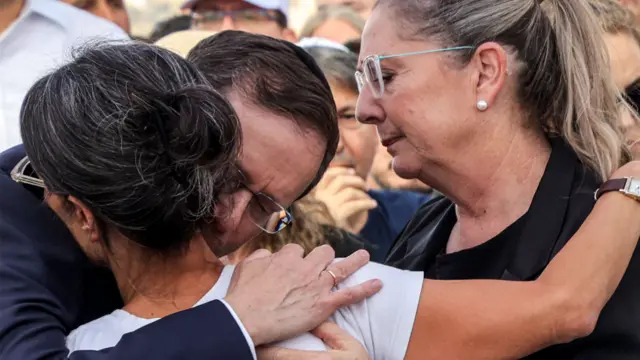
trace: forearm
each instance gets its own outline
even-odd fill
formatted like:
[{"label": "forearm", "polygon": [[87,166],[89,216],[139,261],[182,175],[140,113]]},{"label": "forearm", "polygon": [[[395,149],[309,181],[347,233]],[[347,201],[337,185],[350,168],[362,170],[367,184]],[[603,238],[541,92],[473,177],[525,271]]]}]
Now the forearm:
[{"label": "forearm", "polygon": [[537,281],[544,286],[563,293],[566,300],[565,310],[578,317],[565,316],[561,318],[567,322],[559,324],[558,335],[562,336],[561,340],[572,340],[575,331],[580,331],[580,318],[588,317],[594,327],[599,314],[618,286],[628,266],[640,236],[640,203],[618,193],[610,193],[603,196],[597,203],[592,212],[572,239],[552,261]]}]

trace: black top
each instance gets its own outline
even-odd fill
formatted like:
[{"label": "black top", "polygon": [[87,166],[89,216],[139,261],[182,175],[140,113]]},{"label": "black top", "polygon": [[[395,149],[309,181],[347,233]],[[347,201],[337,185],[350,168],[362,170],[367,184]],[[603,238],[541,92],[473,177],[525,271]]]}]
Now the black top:
[{"label": "black top", "polygon": [[376,250],[375,246],[365,241],[359,236],[343,229],[326,225],[323,227],[325,232],[325,236],[328,243],[335,251],[335,256],[341,258],[345,258],[357,251],[363,249],[367,250],[372,255]]},{"label": "black top", "polygon": [[[561,140],[551,138],[552,152],[550,159],[527,214],[485,244],[458,253],[443,255],[451,231],[456,219],[452,202],[445,198],[435,199],[421,208],[396,241],[385,263],[403,269],[425,271],[425,277],[443,279],[496,279],[525,281],[536,279],[550,261],[576,232],[594,206],[593,194],[599,185],[596,175],[581,164],[574,152]],[[640,359],[640,256],[637,249],[629,267],[618,289],[601,314],[594,333],[588,337],[563,345],[554,346],[532,355],[527,359],[550,359],[613,360]]]}]

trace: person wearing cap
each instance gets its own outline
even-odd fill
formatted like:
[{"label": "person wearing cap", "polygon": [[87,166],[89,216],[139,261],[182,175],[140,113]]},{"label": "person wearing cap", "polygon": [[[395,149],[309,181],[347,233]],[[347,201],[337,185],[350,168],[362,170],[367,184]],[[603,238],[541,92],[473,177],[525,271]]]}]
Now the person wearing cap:
[{"label": "person wearing cap", "polygon": [[226,30],[238,30],[265,35],[284,40],[295,42],[297,38],[294,31],[288,27],[288,21],[287,17],[289,5],[289,0],[188,0],[181,9],[191,11],[192,19],[192,29],[216,32]]}]

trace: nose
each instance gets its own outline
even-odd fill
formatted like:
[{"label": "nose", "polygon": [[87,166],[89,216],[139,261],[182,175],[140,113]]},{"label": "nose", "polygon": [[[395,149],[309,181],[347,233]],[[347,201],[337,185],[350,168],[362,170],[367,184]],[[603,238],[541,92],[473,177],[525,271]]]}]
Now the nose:
[{"label": "nose", "polygon": [[385,115],[384,110],[379,101],[373,97],[370,89],[366,85],[360,92],[357,102],[356,111],[356,117],[357,121],[364,124],[375,125],[382,123],[384,121]]},{"label": "nose", "polygon": [[227,16],[224,17],[221,26],[220,31],[229,30],[236,30],[236,26],[234,22],[232,17],[227,15]]}]

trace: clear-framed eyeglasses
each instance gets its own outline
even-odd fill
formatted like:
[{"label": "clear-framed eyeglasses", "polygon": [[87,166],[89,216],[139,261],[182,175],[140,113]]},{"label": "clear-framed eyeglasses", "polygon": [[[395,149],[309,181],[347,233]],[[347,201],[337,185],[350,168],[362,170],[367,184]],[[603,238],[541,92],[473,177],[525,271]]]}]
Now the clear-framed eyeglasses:
[{"label": "clear-framed eyeglasses", "polygon": [[392,58],[437,53],[452,51],[470,50],[475,48],[471,46],[461,46],[457,47],[453,47],[438,49],[407,53],[380,56],[378,55],[371,55],[365,58],[362,63],[362,71],[356,71],[355,76],[359,92],[362,92],[365,86],[368,84],[375,98],[379,99],[383,96],[385,89],[384,76],[381,65],[381,60]]},{"label": "clear-framed eyeglasses", "polygon": [[243,184],[243,186],[253,195],[247,206],[251,220],[255,225],[263,231],[269,234],[275,234],[281,231],[293,222],[293,216],[288,210],[266,194],[259,192],[254,192],[247,186]]},{"label": "clear-framed eyeglasses", "polygon": [[42,179],[40,179],[32,168],[28,157],[25,157],[21,160],[20,160],[12,170],[10,176],[15,182],[33,186],[44,189],[45,185]]}]

